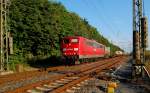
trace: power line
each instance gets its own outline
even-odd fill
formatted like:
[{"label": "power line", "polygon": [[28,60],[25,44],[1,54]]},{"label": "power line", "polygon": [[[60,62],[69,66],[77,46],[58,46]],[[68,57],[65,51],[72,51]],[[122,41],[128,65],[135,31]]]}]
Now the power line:
[{"label": "power line", "polygon": [[[98,9],[98,8],[95,4],[94,2],[90,2],[90,6],[89,3],[89,2],[85,0],[84,1],[83,3],[87,5],[89,9],[91,6],[92,10],[96,11],[95,14],[96,12],[98,16],[102,18],[100,19],[103,20],[103,24],[105,24],[108,28],[106,29],[109,29],[109,33],[111,33],[117,37],[118,37],[121,31],[119,30],[117,26],[113,25],[106,21],[107,18],[109,18],[108,14],[107,16],[106,14],[104,10],[105,10],[103,6],[102,8],[103,4],[100,5],[100,6],[103,11],[102,12],[104,13],[101,13],[100,9]],[[113,24],[115,24],[114,21]],[[118,32],[113,32],[116,31]]]},{"label": "power line", "polygon": [[[102,17],[101,20],[103,20],[104,24],[107,24],[105,25],[109,26],[108,28],[109,29],[111,30],[109,31],[113,31],[111,27],[110,27],[106,21],[102,14],[100,13],[98,8],[93,5],[91,1],[90,5],[86,0],[84,0],[83,4],[84,3],[85,4],[90,8],[91,6],[91,9],[95,11],[95,12],[96,13],[98,13],[96,14],[100,17]],[[96,11],[97,11],[99,12],[97,12]]]}]

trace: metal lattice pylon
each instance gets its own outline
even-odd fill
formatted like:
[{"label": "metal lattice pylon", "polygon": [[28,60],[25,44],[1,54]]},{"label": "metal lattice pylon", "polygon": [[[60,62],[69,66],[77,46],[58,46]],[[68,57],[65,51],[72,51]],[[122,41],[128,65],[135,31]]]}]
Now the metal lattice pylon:
[{"label": "metal lattice pylon", "polygon": [[143,0],[133,0],[133,74],[134,78],[136,77],[138,78],[143,76],[143,75],[144,60],[143,49],[141,41],[141,30],[142,32],[141,25],[141,19],[143,16]]},{"label": "metal lattice pylon", "polygon": [[8,5],[7,7],[9,0],[0,0],[0,18],[1,16],[0,21],[0,69],[1,71],[8,70],[9,70],[8,61],[8,34],[7,31],[8,33],[7,24],[7,17]]}]

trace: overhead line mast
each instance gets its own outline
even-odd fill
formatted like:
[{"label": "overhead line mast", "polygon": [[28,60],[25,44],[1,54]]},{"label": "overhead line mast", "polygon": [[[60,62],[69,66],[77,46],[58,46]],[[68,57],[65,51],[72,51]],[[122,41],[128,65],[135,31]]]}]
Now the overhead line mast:
[{"label": "overhead line mast", "polygon": [[134,79],[140,78],[144,76],[144,70],[145,56],[145,52],[147,45],[147,35],[148,37],[147,32],[148,32],[147,19],[144,15],[143,12],[143,0],[133,0],[133,72],[132,74]]},{"label": "overhead line mast", "polygon": [[0,71],[9,70],[8,59],[9,49],[10,51],[9,47],[10,43],[9,45],[9,41],[12,42],[12,37],[11,39],[9,38],[8,27],[7,23],[8,19],[7,21],[8,7],[9,3],[10,5],[10,0],[0,0]]}]

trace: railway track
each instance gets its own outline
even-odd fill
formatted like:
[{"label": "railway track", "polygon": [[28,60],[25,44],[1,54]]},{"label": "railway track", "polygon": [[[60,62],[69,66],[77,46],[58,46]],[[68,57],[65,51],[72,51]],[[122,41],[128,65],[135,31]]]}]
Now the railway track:
[{"label": "railway track", "polygon": [[[75,91],[75,90],[80,88],[80,84],[81,85],[85,83],[89,80],[91,76],[93,76],[97,74],[104,69],[107,69],[105,68],[110,69],[112,67],[113,67],[114,64],[117,64],[121,61],[115,61],[111,63],[106,64],[108,63],[104,64],[100,65],[102,66],[97,66],[97,67],[91,70],[88,70],[82,73],[79,73],[81,74],[77,76],[80,76],[76,79],[66,84],[61,87],[55,88],[54,89],[49,92],[51,93],[59,93],[68,92],[69,93]],[[31,91],[30,93],[32,93]]]},{"label": "railway track", "polygon": [[[50,71],[61,71],[67,68],[66,66],[58,66],[56,67],[51,67],[46,69],[46,71],[39,70],[29,71],[17,73],[12,74],[8,75],[0,76],[0,85],[10,82],[21,81],[26,79],[29,78],[37,77],[48,73]],[[81,67],[82,68],[83,66],[83,68],[87,66],[89,66],[96,63],[97,62],[93,63],[89,63],[81,64],[79,69],[78,69],[79,71]],[[112,59],[106,59],[102,61],[108,61]],[[76,67],[80,65],[74,65],[76,66],[71,66],[75,68]]]},{"label": "railway track", "polygon": [[7,93],[61,93],[66,92],[66,91],[70,93],[69,91],[74,91],[75,89],[79,89],[79,85],[80,86],[90,79],[90,78],[104,69],[109,69],[115,66],[116,66],[122,62],[128,59],[124,58],[126,57],[123,57],[119,58],[114,58],[106,60],[105,60],[102,62],[97,62],[89,64],[86,64],[84,68],[84,66],[81,66],[80,71],[76,71],[76,73],[66,73],[52,78],[56,78],[53,80],[49,80],[51,79],[46,80],[42,80],[42,81],[31,84],[29,84],[25,86],[18,88],[15,90],[7,91]]}]

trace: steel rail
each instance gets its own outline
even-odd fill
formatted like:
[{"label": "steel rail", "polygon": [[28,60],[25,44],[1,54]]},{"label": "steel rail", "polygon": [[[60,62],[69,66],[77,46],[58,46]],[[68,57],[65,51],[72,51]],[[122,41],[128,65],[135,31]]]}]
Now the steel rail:
[{"label": "steel rail", "polygon": [[[90,71],[89,70],[91,70],[91,73],[92,72],[97,70],[99,69],[95,67],[99,66],[101,69],[101,70],[106,68],[108,66],[104,63],[111,63],[111,65],[115,65],[113,64],[117,61],[115,60],[121,60],[122,58],[123,57],[120,58],[119,57],[115,58],[106,60],[103,61],[105,62],[100,62],[102,63],[98,62],[92,63],[92,65],[82,69],[77,73],[73,74],[68,74],[58,76],[60,77],[55,77],[54,76],[55,80],[59,80],[68,76],[71,76],[69,77],[73,76],[77,76],[77,75],[81,77],[83,76],[81,75],[85,76],[84,75],[86,76],[87,74],[89,76]],[[20,88],[15,89],[17,90],[5,92],[8,93],[22,93],[29,89],[35,88],[35,87],[39,86],[39,87],[43,85],[43,84],[55,82],[51,80],[46,80],[32,84],[30,84]],[[112,62],[113,60],[115,62]],[[91,69],[96,69],[94,70]],[[111,62],[109,62],[110,60]],[[79,73],[83,73],[81,74]],[[107,66],[104,66],[105,65]]]},{"label": "steel rail", "polygon": [[98,65],[98,68],[93,69],[90,71],[86,72],[86,76],[85,73],[80,73],[84,75],[78,79],[68,83],[68,84],[65,85],[52,91],[53,92],[48,92],[51,93],[64,93],[67,89],[71,88],[76,85],[82,81],[83,81],[91,77],[92,76],[88,73],[96,72],[94,73],[97,74],[105,68],[109,69],[110,68],[119,63],[121,62],[117,60],[117,63],[116,61],[108,64],[103,65],[103,67],[99,67]]}]

